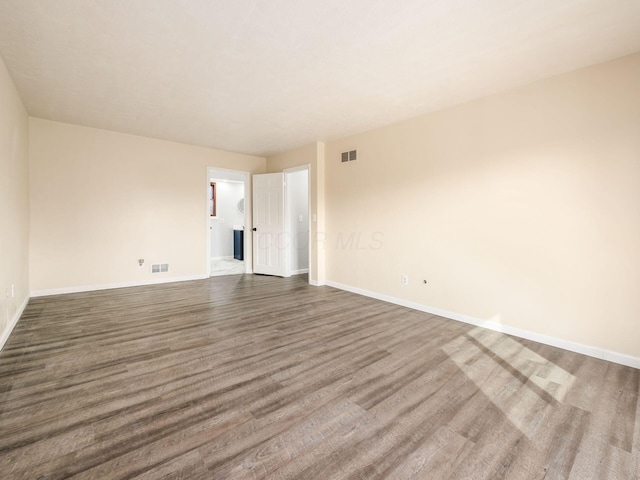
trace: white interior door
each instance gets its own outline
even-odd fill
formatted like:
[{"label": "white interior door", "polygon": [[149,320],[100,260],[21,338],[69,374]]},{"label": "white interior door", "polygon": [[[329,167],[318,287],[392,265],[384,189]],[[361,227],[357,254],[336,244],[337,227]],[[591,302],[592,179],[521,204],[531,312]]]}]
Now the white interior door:
[{"label": "white interior door", "polygon": [[285,276],[285,250],[286,246],[285,239],[284,206],[284,173],[274,173],[272,174],[253,175],[253,249],[254,273],[281,276]]}]

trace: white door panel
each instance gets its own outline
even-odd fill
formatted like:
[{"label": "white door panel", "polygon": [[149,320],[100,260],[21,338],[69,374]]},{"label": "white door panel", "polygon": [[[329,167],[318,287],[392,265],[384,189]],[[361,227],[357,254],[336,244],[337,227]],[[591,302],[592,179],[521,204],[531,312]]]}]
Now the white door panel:
[{"label": "white door panel", "polygon": [[284,194],[284,173],[253,175],[253,225],[254,273],[281,276],[285,276]]}]

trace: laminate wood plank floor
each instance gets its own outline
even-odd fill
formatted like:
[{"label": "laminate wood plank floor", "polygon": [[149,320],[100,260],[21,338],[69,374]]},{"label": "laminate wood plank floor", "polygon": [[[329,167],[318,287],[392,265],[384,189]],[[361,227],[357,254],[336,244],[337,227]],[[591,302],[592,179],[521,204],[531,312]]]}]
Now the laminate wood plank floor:
[{"label": "laminate wood plank floor", "polygon": [[253,275],[238,275],[197,281],[33,298],[0,355],[0,479],[385,479],[636,479],[640,477],[640,371],[334,289],[308,286],[305,275],[286,279]]}]

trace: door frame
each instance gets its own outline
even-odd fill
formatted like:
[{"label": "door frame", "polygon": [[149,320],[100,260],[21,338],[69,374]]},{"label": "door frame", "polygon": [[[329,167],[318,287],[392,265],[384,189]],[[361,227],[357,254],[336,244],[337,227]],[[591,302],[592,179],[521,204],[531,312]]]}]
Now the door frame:
[{"label": "door frame", "polygon": [[252,236],[247,234],[247,228],[251,233],[252,219],[252,192],[251,173],[247,171],[236,170],[211,166],[207,166],[206,170],[205,193],[205,210],[206,214],[205,219],[206,242],[205,257],[205,269],[207,277],[211,277],[211,237],[209,209],[209,197],[210,179],[216,175],[215,172],[220,172],[221,175],[228,173],[238,174],[244,176],[244,198],[245,202],[244,221],[244,226],[245,230],[243,247],[244,253],[245,273],[249,274],[253,273],[253,257]]},{"label": "door frame", "polygon": [[292,253],[292,226],[290,222],[290,203],[289,174],[307,170],[307,223],[308,267],[309,283],[310,283],[311,255],[311,196],[310,187],[311,165],[308,163],[299,166],[283,169],[285,185],[285,190],[284,195],[285,211],[284,232],[288,247],[285,253],[285,276],[288,277],[292,275],[290,257]]}]

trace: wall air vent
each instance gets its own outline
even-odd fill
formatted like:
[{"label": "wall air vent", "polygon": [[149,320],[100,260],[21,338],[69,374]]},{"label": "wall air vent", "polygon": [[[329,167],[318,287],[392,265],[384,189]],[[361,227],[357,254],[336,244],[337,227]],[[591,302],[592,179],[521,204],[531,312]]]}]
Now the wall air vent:
[{"label": "wall air vent", "polygon": [[166,262],[162,264],[152,264],[151,267],[151,272],[152,274],[159,273],[164,273],[168,272],[169,268],[169,266]]},{"label": "wall air vent", "polygon": [[341,162],[344,163],[350,161],[358,160],[357,159],[357,150],[350,150],[352,151],[342,152],[341,155]]}]

